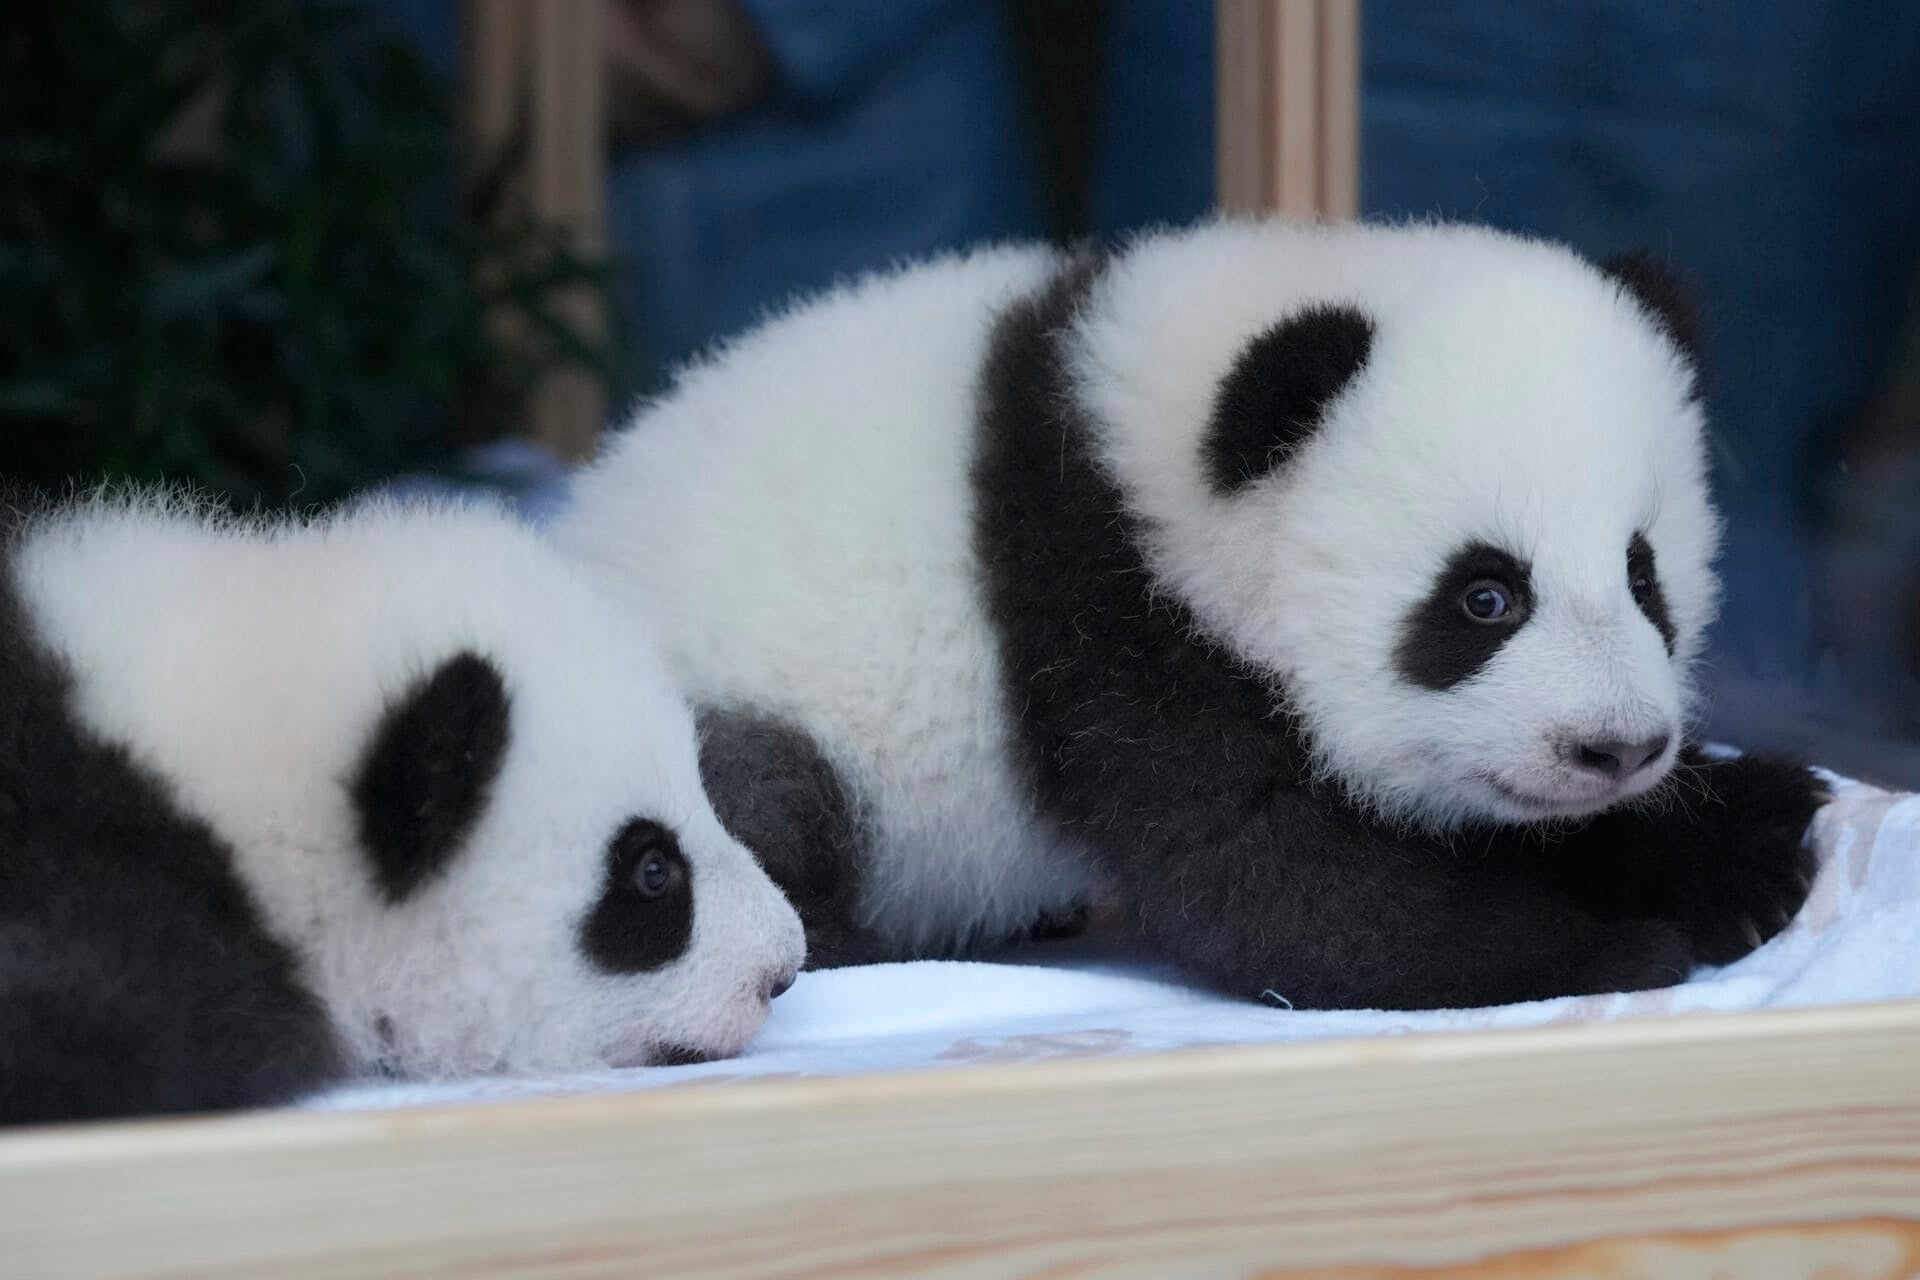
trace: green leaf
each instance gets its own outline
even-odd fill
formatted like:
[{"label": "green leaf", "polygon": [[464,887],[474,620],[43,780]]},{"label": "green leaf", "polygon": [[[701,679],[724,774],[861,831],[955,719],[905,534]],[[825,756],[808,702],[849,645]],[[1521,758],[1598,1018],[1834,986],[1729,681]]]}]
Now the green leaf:
[{"label": "green leaf", "polygon": [[151,320],[163,321],[203,312],[236,295],[248,291],[263,280],[280,258],[277,245],[262,244],[173,268],[152,278],[141,288],[140,311]]}]

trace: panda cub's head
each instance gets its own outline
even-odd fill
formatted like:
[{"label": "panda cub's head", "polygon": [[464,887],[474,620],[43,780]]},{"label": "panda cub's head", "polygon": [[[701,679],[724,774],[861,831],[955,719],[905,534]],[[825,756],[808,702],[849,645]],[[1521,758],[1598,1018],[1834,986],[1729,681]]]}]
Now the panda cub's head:
[{"label": "panda cub's head", "polygon": [[[370,873],[346,891],[367,897],[341,913],[352,954],[327,946],[346,1025],[362,1032],[363,1052],[406,1074],[555,1070],[696,1061],[737,1052],[759,1026],[770,1000],[791,985],[804,953],[796,916],[748,852],[720,827],[689,765],[696,751],[693,725],[633,629],[599,638],[634,650],[598,689],[578,688],[574,705],[555,703],[539,672],[514,671],[479,647],[458,647],[421,668],[389,696],[346,778],[356,840]],[[581,638],[555,636],[552,661],[582,663]]]},{"label": "panda cub's head", "polygon": [[126,746],[229,851],[265,926],[288,946],[353,1061],[408,1076],[568,1070],[724,1056],[744,1047],[803,960],[799,918],[748,851],[723,830],[700,785],[694,720],[637,619],[601,596],[578,571],[502,510],[374,503],[311,523],[247,523],[211,516],[176,496],[85,503],[33,532],[16,566],[38,622],[74,673],[76,714],[100,738]]},{"label": "panda cub's head", "polygon": [[[1689,674],[1717,599],[1711,565],[1719,529],[1707,496],[1696,333],[1670,277],[1639,257],[1598,268],[1560,248],[1481,230],[1432,226],[1312,230],[1228,223],[1186,241],[1150,242],[1122,263],[1095,302],[1078,352],[1082,386],[1109,423],[1108,460],[1137,496],[1155,573],[1182,594],[1206,630],[1278,683],[1322,770],[1387,818],[1435,828],[1473,821],[1526,822],[1583,815],[1644,795],[1668,776],[1695,701]],[[1136,304],[1148,297],[1185,299],[1143,324]]]}]

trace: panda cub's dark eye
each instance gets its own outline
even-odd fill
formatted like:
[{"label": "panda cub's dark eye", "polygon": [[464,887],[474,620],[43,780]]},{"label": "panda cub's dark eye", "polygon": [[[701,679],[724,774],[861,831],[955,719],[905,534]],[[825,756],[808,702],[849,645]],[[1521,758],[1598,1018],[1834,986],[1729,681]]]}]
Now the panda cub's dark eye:
[{"label": "panda cub's dark eye", "polygon": [[684,881],[686,870],[684,859],[671,832],[658,824],[648,821],[635,821],[622,831],[616,840],[616,855],[625,869],[628,884],[644,899],[657,899],[676,889]]},{"label": "panda cub's dark eye", "polygon": [[1462,595],[1461,602],[1463,610],[1469,618],[1477,622],[1491,623],[1505,620],[1512,612],[1511,599],[1507,588],[1500,583],[1489,581],[1479,581],[1470,585]]},{"label": "panda cub's dark eye", "polygon": [[654,899],[661,897],[678,884],[684,872],[684,864],[677,850],[663,844],[644,852],[638,860],[633,874],[632,883],[644,898]]},{"label": "panda cub's dark eye", "polygon": [[673,870],[667,858],[657,853],[646,857],[640,866],[635,881],[636,886],[645,897],[657,897],[664,893],[671,884]]},{"label": "panda cub's dark eye", "polygon": [[1635,600],[1643,604],[1649,599],[1655,590],[1652,548],[1647,544],[1643,535],[1637,535],[1629,547],[1627,564],[1630,593]]}]

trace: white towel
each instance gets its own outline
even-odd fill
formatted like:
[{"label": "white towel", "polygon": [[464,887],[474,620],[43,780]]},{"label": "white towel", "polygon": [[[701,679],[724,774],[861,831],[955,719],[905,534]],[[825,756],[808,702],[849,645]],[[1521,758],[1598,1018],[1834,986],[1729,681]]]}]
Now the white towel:
[{"label": "white towel", "polygon": [[541,1078],[350,1086],[311,1099],[306,1106],[329,1110],[397,1107],[614,1091],[759,1078],[856,1074],[1217,1045],[1512,1027],[1717,1010],[1743,1010],[1920,997],[1920,798],[1836,779],[1837,798],[1816,819],[1812,834],[1822,865],[1808,903],[1788,929],[1755,953],[1724,969],[1699,971],[1680,988],[1617,995],[1573,997],[1492,1008],[1411,1014],[1374,1011],[1295,1011],[1222,998],[1183,984],[1164,966],[1082,941],[1033,947],[1007,963],[933,962],[883,965],[806,974],[776,1003],[765,1029],[745,1056],[724,1062]]}]

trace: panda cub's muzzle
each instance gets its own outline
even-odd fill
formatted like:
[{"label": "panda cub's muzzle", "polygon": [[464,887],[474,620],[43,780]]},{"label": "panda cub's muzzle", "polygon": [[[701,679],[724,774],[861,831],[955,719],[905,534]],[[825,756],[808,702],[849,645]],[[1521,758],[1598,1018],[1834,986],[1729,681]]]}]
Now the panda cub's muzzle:
[{"label": "panda cub's muzzle", "polygon": [[1550,735],[1543,752],[1551,762],[1522,785],[1489,769],[1478,773],[1480,780],[1501,799],[1530,818],[1581,817],[1648,792],[1664,778],[1674,758],[1675,735],[1669,730],[1645,736],[1616,736],[1569,733]]}]

